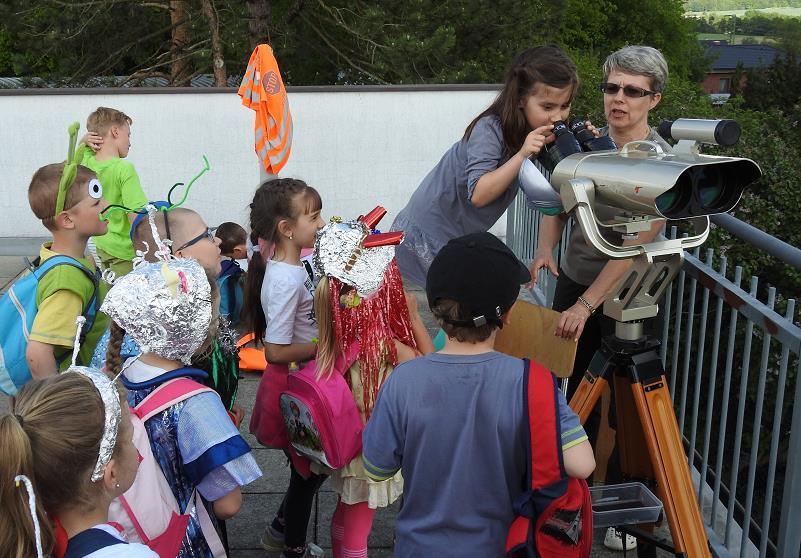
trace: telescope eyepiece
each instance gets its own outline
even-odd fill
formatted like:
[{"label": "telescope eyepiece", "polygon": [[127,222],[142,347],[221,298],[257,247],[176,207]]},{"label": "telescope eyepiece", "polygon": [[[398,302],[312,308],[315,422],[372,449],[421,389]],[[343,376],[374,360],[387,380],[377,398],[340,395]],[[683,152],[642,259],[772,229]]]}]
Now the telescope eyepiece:
[{"label": "telescope eyepiece", "polygon": [[658,126],[657,131],[660,136],[667,139],[682,140],[691,140],[701,143],[723,146],[732,146],[738,142],[741,134],[741,127],[737,121],[729,119],[714,120],[696,119],[678,119],[674,120],[665,120]]},{"label": "telescope eyepiece", "polygon": [[596,137],[590,130],[586,128],[584,121],[575,118],[570,125],[570,129],[573,133],[584,151],[599,151],[616,150],[618,145],[608,136],[602,136]]},{"label": "telescope eyepiece", "polygon": [[554,167],[564,158],[574,154],[582,152],[582,148],[578,141],[571,131],[567,126],[564,121],[557,121],[552,125],[554,126],[552,131],[556,138],[548,149],[551,162]]}]

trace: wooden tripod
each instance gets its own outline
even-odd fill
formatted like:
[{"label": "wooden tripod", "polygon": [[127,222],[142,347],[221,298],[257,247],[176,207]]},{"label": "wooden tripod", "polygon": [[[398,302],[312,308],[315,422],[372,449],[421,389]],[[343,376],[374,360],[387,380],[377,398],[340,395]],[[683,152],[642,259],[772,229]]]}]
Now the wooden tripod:
[{"label": "wooden tripod", "polygon": [[[614,335],[606,339],[594,357],[587,372],[570,402],[570,406],[584,423],[599,399],[605,386],[613,380],[616,398],[617,422],[617,441],[619,448],[622,473],[629,478],[655,480],[657,494],[662,502],[671,532],[675,555],[691,558],[711,557],[708,540],[691,478],[661,361],[657,349],[660,342],[645,336],[631,342]],[[642,323],[622,324],[617,325],[642,330]],[[642,449],[647,447],[647,456]]]}]

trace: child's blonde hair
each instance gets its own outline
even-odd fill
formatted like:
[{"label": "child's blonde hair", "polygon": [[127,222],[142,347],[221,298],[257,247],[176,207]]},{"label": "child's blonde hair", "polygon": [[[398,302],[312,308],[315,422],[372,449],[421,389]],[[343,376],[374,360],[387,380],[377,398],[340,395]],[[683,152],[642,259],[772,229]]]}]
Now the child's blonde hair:
[{"label": "child's blonde hair", "polygon": [[383,367],[396,365],[398,361],[395,339],[415,350],[417,345],[413,334],[409,312],[397,263],[393,259],[386,270],[381,288],[370,297],[361,299],[357,305],[349,307],[346,301],[353,288],[332,277],[322,276],[315,290],[314,308],[319,330],[319,338],[316,359],[317,376],[321,378],[328,377],[333,373],[337,358],[354,342],[359,341],[359,372],[363,388],[363,408],[368,419],[380,385],[380,372]]},{"label": "child's blonde hair", "polygon": [[[162,240],[171,240],[174,247],[179,247],[190,239],[188,229],[190,225],[189,220],[193,217],[201,218],[198,213],[188,208],[177,207],[166,212],[159,209],[154,216],[154,220],[158,234]],[[133,246],[135,250],[145,252],[145,259],[150,262],[156,261],[155,253],[157,249],[150,225],[149,216],[144,216],[136,225],[132,237]]]},{"label": "child's blonde hair", "polygon": [[109,129],[114,125],[122,126],[126,124],[131,125],[133,120],[124,113],[116,109],[105,107],[98,107],[95,111],[91,113],[87,119],[87,130],[98,134],[104,136],[108,133]]},{"label": "child's blonde hair", "polygon": [[[57,516],[67,510],[89,510],[104,484],[91,482],[91,475],[97,459],[104,430],[105,410],[100,395],[91,380],[77,373],[68,372],[26,384],[18,394],[13,413],[0,416],[0,528],[0,546],[3,556],[22,558],[36,555],[36,541],[27,495],[24,489],[15,486],[15,475],[25,475],[30,478],[37,496],[36,512],[42,531],[44,555],[50,555],[54,542],[53,528],[46,512]],[[117,437],[116,454],[121,438]],[[121,393],[121,401],[125,401],[125,395]]]}]

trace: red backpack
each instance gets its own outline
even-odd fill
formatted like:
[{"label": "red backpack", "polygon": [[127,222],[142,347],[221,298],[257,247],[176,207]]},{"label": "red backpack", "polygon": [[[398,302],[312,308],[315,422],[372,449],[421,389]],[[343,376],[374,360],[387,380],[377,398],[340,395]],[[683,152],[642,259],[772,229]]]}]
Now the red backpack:
[{"label": "red backpack", "polygon": [[558,384],[552,373],[541,364],[525,360],[524,385],[524,405],[528,420],[526,484],[529,489],[519,497],[515,503],[516,516],[509,530],[506,546],[506,558],[586,558],[590,556],[593,535],[592,508],[588,486],[585,480],[568,477],[565,471],[561,446],[561,435],[557,404]]}]

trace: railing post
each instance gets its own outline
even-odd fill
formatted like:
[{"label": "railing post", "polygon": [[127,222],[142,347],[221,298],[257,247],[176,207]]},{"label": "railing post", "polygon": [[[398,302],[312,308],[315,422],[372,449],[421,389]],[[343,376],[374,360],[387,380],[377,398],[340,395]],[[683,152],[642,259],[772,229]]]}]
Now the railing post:
[{"label": "railing post", "polygon": [[788,455],[786,466],[781,516],[778,537],[777,556],[783,557],[798,556],[801,552],[801,531],[798,527],[801,514],[801,356],[799,356],[799,362],[795,381],[796,385],[793,408]]},{"label": "railing post", "polygon": [[519,245],[520,241],[516,232],[516,225],[517,201],[518,195],[512,201],[506,212],[506,243],[515,254],[519,255]]}]

